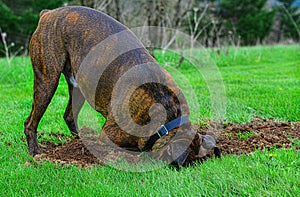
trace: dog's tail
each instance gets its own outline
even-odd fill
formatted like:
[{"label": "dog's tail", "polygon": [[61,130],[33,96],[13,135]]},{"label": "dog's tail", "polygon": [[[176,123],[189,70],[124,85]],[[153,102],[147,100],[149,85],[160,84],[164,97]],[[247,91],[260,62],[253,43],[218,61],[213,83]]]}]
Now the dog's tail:
[{"label": "dog's tail", "polygon": [[49,9],[45,9],[41,11],[40,14],[40,18],[45,14],[50,11]]}]

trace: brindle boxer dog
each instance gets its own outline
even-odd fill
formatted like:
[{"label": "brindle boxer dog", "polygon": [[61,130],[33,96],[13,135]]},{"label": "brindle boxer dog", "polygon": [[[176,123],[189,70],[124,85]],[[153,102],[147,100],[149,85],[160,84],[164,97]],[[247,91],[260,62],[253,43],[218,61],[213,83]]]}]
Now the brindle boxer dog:
[{"label": "brindle boxer dog", "polygon": [[[86,100],[99,112],[106,118],[106,122],[102,130],[100,138],[108,139],[119,147],[136,148],[141,151],[151,151],[153,157],[182,165],[206,156],[207,152],[213,148],[216,155],[220,157],[220,151],[212,137],[201,136],[191,129],[191,124],[188,119],[189,109],[184,96],[170,75],[156,63],[155,59],[151,56],[134,35],[126,27],[104,13],[89,8],[73,6],[41,11],[38,26],[31,39],[30,46],[30,53],[34,74],[34,98],[31,112],[24,124],[24,132],[26,136],[30,155],[40,154],[41,150],[37,140],[37,127],[56,90],[62,72],[68,84],[69,94],[69,101],[64,116],[65,121],[73,136],[78,134],[77,118],[81,107]],[[118,34],[124,30],[129,38],[118,37],[108,44],[104,52],[108,55],[115,49],[122,47],[120,43],[127,42],[133,42],[140,43],[140,47],[135,48],[121,54],[104,67],[105,57],[99,58],[91,68],[104,69],[98,79],[96,92],[92,93],[88,84],[93,77],[86,74],[78,77],[78,73],[86,56],[100,43],[111,36]],[[146,83],[134,88],[130,95],[126,95],[116,103],[112,103],[114,89],[118,81],[130,69],[137,70],[143,75],[137,75],[127,82],[129,86],[138,79],[149,76],[158,79],[159,83],[153,82]],[[117,111],[127,107],[130,114],[131,121],[123,117],[122,113],[113,114],[114,105],[120,105],[116,109]],[[160,122],[163,121],[164,125],[158,129],[156,124],[146,131],[140,130],[137,126],[144,126],[152,122]],[[159,107],[154,107],[157,103],[164,108],[165,120],[160,120]],[[125,106],[122,99],[129,99],[129,105]],[[76,99],[72,96],[76,91]],[[140,66],[135,68],[136,64]]]}]

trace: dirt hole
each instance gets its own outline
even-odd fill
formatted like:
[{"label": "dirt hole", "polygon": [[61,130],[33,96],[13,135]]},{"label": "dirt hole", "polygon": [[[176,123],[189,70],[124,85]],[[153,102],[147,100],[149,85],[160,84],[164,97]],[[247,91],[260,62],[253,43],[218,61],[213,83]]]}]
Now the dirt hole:
[{"label": "dirt hole", "polygon": [[[203,120],[201,125],[197,124],[193,125],[194,129],[201,134],[206,134],[215,130],[218,134],[217,141],[218,146],[221,148],[222,154],[248,154],[257,150],[270,149],[274,147],[279,148],[290,148],[294,143],[295,139],[300,139],[300,123],[283,122],[279,122],[269,119],[254,118],[251,122],[244,124],[228,123],[220,125],[210,121]],[[35,157],[36,160],[46,160],[62,164],[71,164],[79,166],[90,166],[101,165],[104,163],[98,159],[87,149],[81,139],[78,138],[74,139],[66,138],[70,140],[60,146],[49,142],[43,143],[43,154]],[[52,134],[56,137],[64,137],[62,134]],[[300,146],[296,146],[296,150],[300,150]]]}]

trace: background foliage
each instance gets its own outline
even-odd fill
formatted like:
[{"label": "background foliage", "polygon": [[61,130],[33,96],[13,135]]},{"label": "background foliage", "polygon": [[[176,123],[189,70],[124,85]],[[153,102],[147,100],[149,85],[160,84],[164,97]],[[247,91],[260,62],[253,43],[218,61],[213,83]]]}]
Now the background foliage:
[{"label": "background foliage", "polygon": [[[44,9],[53,9],[62,6],[65,0],[51,0],[53,1],[45,0],[13,0],[15,1],[7,0],[0,0],[0,14],[1,12],[0,25],[2,31],[7,33],[7,44],[16,43],[11,49],[12,51],[16,50],[22,46],[27,49],[31,35],[34,31],[37,25],[39,17],[39,12]],[[4,47],[0,44],[0,51]],[[27,50],[23,51],[27,53]]]},{"label": "background foliage", "polygon": [[225,21],[225,25],[229,30],[234,28],[236,32],[242,39],[243,44],[248,45],[253,45],[257,43],[257,42],[262,43],[264,38],[270,33],[273,24],[274,16],[276,12],[273,10],[269,10],[265,9],[266,4],[268,0],[258,0],[254,1],[250,0],[234,0],[236,1],[228,0],[222,0],[221,3],[221,14]]},{"label": "background foliage", "polygon": [[[40,11],[44,9],[52,9],[66,5],[81,5],[91,7],[105,12],[130,27],[147,25],[152,26],[159,26],[175,28],[190,34],[194,33],[199,42],[208,47],[218,47],[234,45],[246,45],[283,43],[294,43],[299,41],[300,35],[299,27],[300,21],[299,0],[286,0],[282,1],[278,0],[51,0],[0,0],[0,25],[2,32],[8,33],[6,38],[8,44],[14,43],[15,45],[9,49],[15,51],[22,46],[24,47],[23,53],[27,54],[30,37],[37,25]],[[157,34],[153,34],[154,40],[158,38]],[[4,49],[4,45],[0,45],[0,51]]]}]

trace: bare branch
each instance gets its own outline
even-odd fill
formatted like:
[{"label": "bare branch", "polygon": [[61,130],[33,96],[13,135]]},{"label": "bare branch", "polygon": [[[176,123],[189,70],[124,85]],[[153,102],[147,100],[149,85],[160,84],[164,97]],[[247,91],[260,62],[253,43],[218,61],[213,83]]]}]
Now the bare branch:
[{"label": "bare branch", "polygon": [[207,23],[204,27],[200,28],[202,29],[194,36],[194,41],[196,41],[202,33],[208,26],[212,24],[212,22]]},{"label": "bare branch", "polygon": [[174,42],[175,41],[178,34],[178,30],[176,30],[174,35],[167,44],[163,47],[162,51],[163,51],[164,54],[165,52]]},{"label": "bare branch", "polygon": [[194,21],[195,23],[194,32],[196,32],[200,24],[200,23],[205,15],[209,6],[210,5],[206,4],[204,9],[199,18],[197,20],[197,15],[198,10],[196,11],[195,9],[194,12]]},{"label": "bare branch", "polygon": [[[100,1],[102,2],[98,1],[94,2],[94,8],[101,11],[104,11],[107,7],[112,1],[113,0],[103,0],[105,1]],[[95,4],[98,3],[97,5]]]},{"label": "bare branch", "polygon": [[288,10],[283,4],[281,7],[284,11],[285,11],[289,18],[292,22],[298,34],[298,35],[300,39],[300,31],[297,24]]},{"label": "bare branch", "polygon": [[7,45],[7,41],[6,40],[7,36],[6,32],[2,32],[2,30],[0,26],[0,31],[1,37],[4,47],[4,51],[8,65],[10,65],[11,61],[18,53],[24,49],[24,47],[22,46],[15,52],[12,54],[10,54],[10,50],[9,50],[13,45],[14,47],[14,43],[12,43],[9,45]]}]

